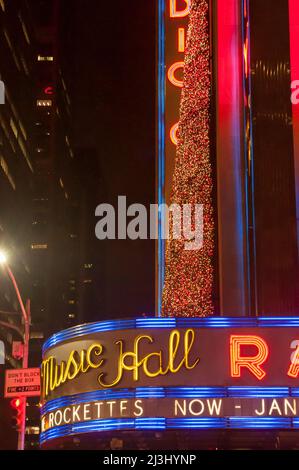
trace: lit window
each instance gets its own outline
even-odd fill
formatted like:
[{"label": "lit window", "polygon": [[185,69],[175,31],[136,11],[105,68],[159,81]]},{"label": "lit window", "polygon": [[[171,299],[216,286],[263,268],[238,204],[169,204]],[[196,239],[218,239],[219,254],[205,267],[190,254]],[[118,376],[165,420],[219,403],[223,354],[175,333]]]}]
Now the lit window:
[{"label": "lit window", "polygon": [[48,245],[46,244],[32,244],[31,247],[32,250],[46,250],[48,247]]},{"label": "lit window", "polygon": [[52,62],[54,61],[54,57],[52,56],[44,56],[38,55],[38,59],[36,59],[40,62]]},{"label": "lit window", "polygon": [[2,128],[7,139],[14,153],[16,153],[16,149],[13,142],[13,139],[10,138],[10,135],[8,131],[7,127],[3,118],[3,116],[1,116],[1,122]]},{"label": "lit window", "polygon": [[12,52],[13,48],[13,47],[9,36],[6,30],[4,30],[4,34],[9,47],[11,50]]},{"label": "lit window", "polygon": [[6,93],[7,101],[8,101],[10,105],[15,118],[17,119],[15,120],[19,120],[18,114],[16,109],[14,105],[10,95],[6,86]]},{"label": "lit window", "polygon": [[[30,435],[39,435],[40,433],[40,428],[35,426],[30,426],[26,427],[26,433]],[[31,443],[32,446],[35,443]]]},{"label": "lit window", "polygon": [[86,263],[85,265],[84,263],[84,268],[87,269],[91,269],[93,266],[94,265],[90,263]]},{"label": "lit window", "polygon": [[90,279],[87,279],[83,280],[84,285],[85,284],[88,284],[92,283],[92,280]]},{"label": "lit window", "polygon": [[16,189],[16,186],[14,181],[9,171],[8,165],[7,164],[3,157],[1,157],[0,160],[0,165],[7,178],[11,185],[14,190]]},{"label": "lit window", "polygon": [[18,142],[24,156],[29,167],[32,172],[34,171],[29,157],[28,153],[26,149],[23,141],[20,135],[18,137]]},{"label": "lit window", "polygon": [[52,105],[52,100],[37,100],[37,106],[42,107],[51,107]]},{"label": "lit window", "polygon": [[11,52],[16,65],[19,71],[21,70],[19,61],[17,57],[11,41],[9,36],[6,30],[4,30],[4,35],[6,39],[8,45]]},{"label": "lit window", "polygon": [[22,133],[25,140],[27,140],[27,134],[21,121],[19,119],[19,125]]},{"label": "lit window", "polygon": [[74,300],[70,300],[67,302],[71,305],[74,305],[75,303],[75,301]]},{"label": "lit window", "polygon": [[13,132],[17,140],[18,136],[18,131],[16,126],[15,123],[11,117],[10,121],[10,125]]},{"label": "lit window", "polygon": [[65,192],[64,196],[65,194],[65,198],[67,201],[69,197],[67,192]]},{"label": "lit window", "polygon": [[0,0],[0,5],[3,11],[5,11],[5,4],[4,0]]},{"label": "lit window", "polygon": [[28,44],[30,44],[30,41],[27,29],[25,24],[21,16],[22,15],[19,15],[19,19],[21,23],[23,33]]},{"label": "lit window", "polygon": [[62,178],[60,178],[59,181],[61,188],[64,188],[64,184]]},{"label": "lit window", "polygon": [[22,56],[21,55],[21,60],[24,70],[25,73],[28,77],[29,75],[29,71],[27,65],[27,64],[24,57]]},{"label": "lit window", "polygon": [[69,314],[68,317],[72,319],[75,318],[75,314]]}]

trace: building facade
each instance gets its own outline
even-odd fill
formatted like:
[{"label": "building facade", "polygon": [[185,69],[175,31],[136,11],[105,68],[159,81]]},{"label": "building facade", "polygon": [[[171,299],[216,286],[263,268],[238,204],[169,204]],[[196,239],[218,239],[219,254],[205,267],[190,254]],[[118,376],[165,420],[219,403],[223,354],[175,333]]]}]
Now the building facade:
[{"label": "building facade", "polygon": [[[35,40],[30,6],[28,2],[21,0],[13,3],[2,0],[0,6],[1,36],[0,40],[1,56],[1,76],[5,89],[5,103],[0,106],[1,147],[0,166],[0,189],[1,193],[0,214],[0,248],[6,252],[12,269],[18,281],[24,300],[31,297],[31,215],[33,184],[35,174],[34,155],[34,134],[33,130],[35,117],[34,97],[35,89],[34,85],[35,75]],[[14,358],[12,353],[13,341],[22,341],[22,327],[18,304],[12,284],[6,275],[5,270],[1,268],[0,300],[1,304],[1,319],[0,336],[5,345],[5,365],[1,366],[1,390],[0,397],[1,415],[0,419],[1,447],[6,448],[16,448],[17,435],[12,423],[13,411],[9,405],[9,400],[3,400],[4,380],[4,369],[21,367],[21,361]]]},{"label": "building facade", "polygon": [[[212,171],[214,223],[213,294],[214,314],[226,316],[296,315],[298,311],[298,248],[297,208],[298,179],[297,175],[298,131],[298,105],[291,102],[291,96],[298,71],[296,55],[298,13],[295,2],[284,0],[276,2],[273,8],[266,2],[244,0],[234,1],[211,0],[208,4],[211,85],[210,92],[210,160]],[[188,18],[191,1],[161,0],[159,4],[158,25],[158,84],[157,191],[159,203],[169,200],[174,162],[172,129],[174,120],[174,107],[178,111],[177,95],[183,86],[182,71]],[[161,303],[165,273],[165,242],[160,240],[157,247],[157,314],[161,314]],[[266,16],[267,22],[260,21]]]}]

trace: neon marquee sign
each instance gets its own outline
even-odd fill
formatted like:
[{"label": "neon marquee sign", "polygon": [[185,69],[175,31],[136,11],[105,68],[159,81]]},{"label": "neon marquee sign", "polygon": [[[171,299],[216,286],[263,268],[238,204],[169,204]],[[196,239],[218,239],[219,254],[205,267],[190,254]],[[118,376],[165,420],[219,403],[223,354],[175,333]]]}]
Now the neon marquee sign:
[{"label": "neon marquee sign", "polygon": [[[132,382],[138,382],[142,371],[147,377],[152,378],[178,373],[181,369],[190,370],[194,369],[200,360],[198,358],[190,362],[190,353],[193,347],[195,338],[195,333],[193,329],[189,329],[182,335],[178,330],[174,330],[170,333],[168,341],[168,350],[166,355],[161,348],[159,351],[155,349],[149,353],[142,355],[141,350],[142,342],[146,341],[149,345],[155,343],[154,337],[149,335],[138,335],[134,340],[132,351],[125,351],[125,341],[120,339],[115,342],[119,349],[119,353],[117,357],[117,370],[116,377],[110,382],[106,382],[104,378],[106,374],[102,372],[97,376],[97,381],[100,388],[109,388],[114,387],[120,383],[125,372],[132,372]],[[46,398],[52,392],[68,381],[72,381],[81,374],[85,374],[92,369],[98,369],[102,367],[104,362],[104,346],[100,343],[94,343],[86,350],[72,350],[66,361],[62,361],[59,365],[55,357],[51,355],[44,360],[41,367],[41,375],[43,379],[43,393]],[[183,350],[181,354],[178,353],[181,343],[183,343]]]},{"label": "neon marquee sign", "polygon": [[42,443],[55,438],[72,434],[105,430],[138,429],[221,428],[299,428],[299,318],[214,318],[157,318],[102,322],[71,328],[53,336],[45,343],[42,370]]}]

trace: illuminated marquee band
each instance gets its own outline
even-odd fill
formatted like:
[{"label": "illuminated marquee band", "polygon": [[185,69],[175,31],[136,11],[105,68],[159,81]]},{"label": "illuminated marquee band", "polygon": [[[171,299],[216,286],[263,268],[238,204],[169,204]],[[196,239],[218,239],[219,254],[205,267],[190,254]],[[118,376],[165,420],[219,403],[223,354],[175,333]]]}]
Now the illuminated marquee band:
[{"label": "illuminated marquee band", "polygon": [[156,318],[103,322],[83,325],[68,329],[53,336],[45,343],[41,368],[42,390],[42,424],[41,443],[45,444],[55,438],[96,431],[146,429],[215,428],[299,428],[299,318],[215,318]]}]

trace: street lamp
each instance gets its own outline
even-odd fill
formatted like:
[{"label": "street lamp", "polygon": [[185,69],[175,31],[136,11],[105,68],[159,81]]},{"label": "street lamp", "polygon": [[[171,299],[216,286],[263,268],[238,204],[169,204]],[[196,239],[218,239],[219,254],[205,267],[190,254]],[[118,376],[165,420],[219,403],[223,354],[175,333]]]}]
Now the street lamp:
[{"label": "street lamp", "polygon": [[[0,251],[0,263],[4,268],[8,274],[10,278],[17,296],[23,318],[24,322],[24,347],[23,360],[22,365],[23,369],[27,369],[28,367],[29,344],[30,334],[30,306],[29,301],[27,302],[26,309],[22,300],[20,292],[15,278],[7,262],[7,257],[4,251]],[[26,417],[26,398],[24,398],[23,403],[24,408],[23,413],[24,419],[22,423],[21,429],[18,436],[18,450],[24,450],[25,435]]]},{"label": "street lamp", "polygon": [[6,252],[0,251],[0,264],[2,264],[2,265],[6,263],[7,261],[7,257],[5,253]]}]

